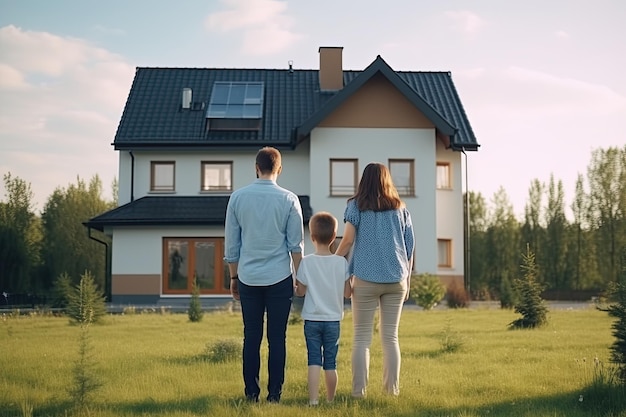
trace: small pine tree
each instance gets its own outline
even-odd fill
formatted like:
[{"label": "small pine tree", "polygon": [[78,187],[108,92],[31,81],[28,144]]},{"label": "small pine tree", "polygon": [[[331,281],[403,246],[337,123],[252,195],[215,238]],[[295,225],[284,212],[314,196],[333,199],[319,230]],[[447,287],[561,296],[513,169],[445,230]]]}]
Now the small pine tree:
[{"label": "small pine tree", "polygon": [[444,297],[446,293],[446,287],[442,284],[437,276],[427,273],[418,275],[418,276],[411,280],[411,285],[410,296],[415,302],[419,306],[426,310],[430,310],[436,306]]},{"label": "small pine tree", "polygon": [[547,323],[547,309],[541,296],[544,286],[537,281],[537,268],[535,260],[535,254],[531,251],[528,244],[526,253],[522,255],[523,261],[521,268],[524,274],[523,278],[518,278],[514,280],[513,285],[514,290],[519,297],[515,304],[515,312],[519,313],[523,316],[509,324],[511,328],[532,328],[539,327]]},{"label": "small pine tree", "polygon": [[[68,286],[64,287],[66,292],[65,296],[66,302],[66,314],[75,322],[79,324],[90,324],[99,322],[101,318],[105,316],[107,311],[106,307],[104,294],[98,290],[93,276],[89,271],[85,271],[76,287]],[[59,280],[66,280],[61,276]]]},{"label": "small pine tree", "polygon": [[[89,332],[90,325],[105,314],[104,296],[98,292],[93,277],[89,272],[85,272],[76,288],[67,289],[67,309],[70,315],[80,326],[78,357],[73,369],[73,383],[69,388],[69,393],[76,409],[84,411],[88,409],[93,393],[102,385],[97,376],[94,369],[96,362],[92,354],[92,347]],[[64,276],[59,279],[65,280],[69,277]]]},{"label": "small pine tree", "polygon": [[197,277],[194,276],[194,279],[190,303],[188,314],[189,320],[192,322],[200,322],[203,317],[203,313],[201,304],[200,299],[200,289],[197,283]]},{"label": "small pine tree", "polygon": [[612,325],[612,334],[616,338],[610,348],[611,352],[610,361],[617,366],[619,378],[622,384],[626,386],[626,248],[622,255],[622,277],[621,282],[613,283],[610,287],[608,293],[608,298],[611,302],[605,310],[612,317],[617,319]]}]

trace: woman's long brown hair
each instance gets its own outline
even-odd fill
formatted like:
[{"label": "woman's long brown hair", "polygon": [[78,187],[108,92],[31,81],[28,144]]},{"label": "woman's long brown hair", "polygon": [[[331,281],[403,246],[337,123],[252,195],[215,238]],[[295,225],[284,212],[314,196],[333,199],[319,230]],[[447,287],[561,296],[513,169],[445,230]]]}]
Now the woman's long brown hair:
[{"label": "woman's long brown hair", "polygon": [[368,210],[379,211],[398,209],[404,205],[396,189],[389,171],[385,165],[378,163],[369,163],[364,170],[355,195],[348,200],[355,199],[359,210],[364,211]]}]

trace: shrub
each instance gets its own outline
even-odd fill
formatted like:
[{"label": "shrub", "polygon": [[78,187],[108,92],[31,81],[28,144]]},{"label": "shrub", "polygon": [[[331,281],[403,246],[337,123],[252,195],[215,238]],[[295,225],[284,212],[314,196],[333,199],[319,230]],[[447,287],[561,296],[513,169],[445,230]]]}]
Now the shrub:
[{"label": "shrub", "polygon": [[413,277],[411,280],[410,298],[414,300],[418,306],[420,306],[426,310],[429,310],[435,307],[443,298],[445,296],[446,290],[445,286],[441,283],[438,277],[428,273],[424,273]]},{"label": "shrub", "polygon": [[446,296],[448,308],[465,308],[469,307],[470,303],[470,299],[469,295],[464,286],[457,282],[458,281],[454,281],[448,286]]},{"label": "shrub", "polygon": [[204,312],[203,312],[200,300],[200,291],[199,287],[197,283],[197,279],[195,276],[194,279],[189,309],[188,314],[189,320],[192,322],[199,322],[202,320]]},{"label": "shrub", "polygon": [[208,343],[205,351],[205,355],[208,360],[214,362],[226,362],[238,359],[241,355],[242,346],[239,341],[232,339],[224,339]]},{"label": "shrub", "polygon": [[544,289],[543,285],[537,281],[537,267],[535,261],[535,254],[531,251],[527,244],[527,249],[526,253],[522,255],[523,261],[521,268],[524,273],[523,277],[515,279],[513,283],[513,287],[519,298],[514,307],[516,313],[520,313],[522,317],[510,323],[510,328],[532,328],[539,327],[547,323],[547,309],[541,296]]}]

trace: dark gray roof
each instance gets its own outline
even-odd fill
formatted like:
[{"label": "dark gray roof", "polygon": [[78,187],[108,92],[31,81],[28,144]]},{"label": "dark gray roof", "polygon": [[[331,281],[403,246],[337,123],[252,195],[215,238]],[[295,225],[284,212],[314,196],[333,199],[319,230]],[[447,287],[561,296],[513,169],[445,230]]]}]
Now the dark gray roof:
[{"label": "dark gray roof", "polygon": [[[227,204],[230,196],[146,196],[111,210],[89,220],[83,225],[103,232],[105,227],[120,226],[144,226],[167,225],[196,225],[200,226],[213,225],[224,225]],[[308,222],[313,213],[308,196],[298,196],[302,207],[304,222]]]},{"label": "dark gray roof", "polygon": [[[293,149],[326,116],[373,76],[378,73],[386,77],[402,94],[431,120],[440,132],[451,137],[451,147],[456,150],[476,150],[478,145],[449,72],[395,72],[380,56],[364,71],[344,71],[344,88],[338,92],[332,93],[319,91],[318,70],[241,69],[161,68],[137,68],[135,76],[114,141],[115,149],[163,148],[180,147],[209,148],[213,147],[230,148],[273,146]],[[215,81],[262,81],[265,86],[264,109],[261,129],[257,131],[206,131],[206,107]],[[193,93],[192,109],[181,109],[181,97],[183,88],[191,88]]]}]

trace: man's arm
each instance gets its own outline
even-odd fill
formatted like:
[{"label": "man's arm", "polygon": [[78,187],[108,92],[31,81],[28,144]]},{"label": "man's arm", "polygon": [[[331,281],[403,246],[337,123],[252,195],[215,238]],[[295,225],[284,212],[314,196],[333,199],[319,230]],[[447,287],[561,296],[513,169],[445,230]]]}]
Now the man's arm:
[{"label": "man's arm", "polygon": [[229,270],[229,274],[231,278],[230,283],[230,291],[232,296],[234,300],[239,300],[240,298],[239,290],[238,286],[239,282],[238,277],[238,262],[233,263],[229,263],[228,266]]},{"label": "man's arm", "polygon": [[294,271],[294,275],[298,276],[297,275],[297,272],[300,265],[300,263],[302,259],[302,253],[300,252],[291,252],[291,255],[293,263]]}]

